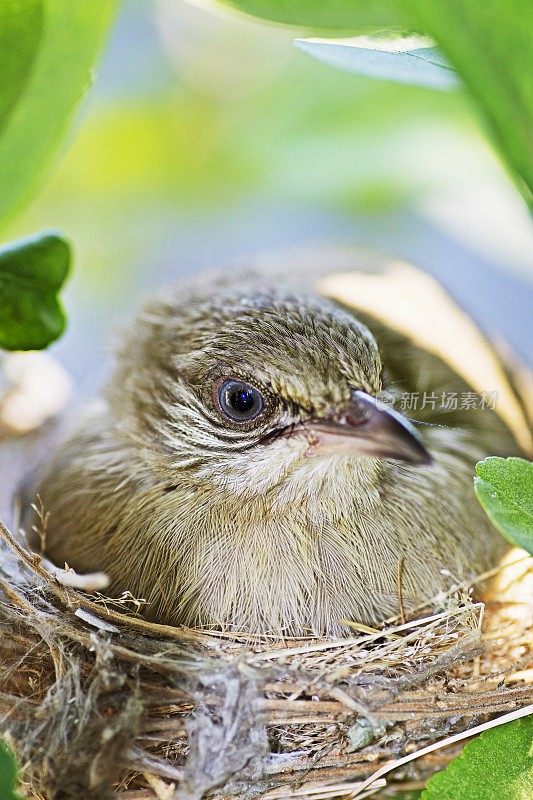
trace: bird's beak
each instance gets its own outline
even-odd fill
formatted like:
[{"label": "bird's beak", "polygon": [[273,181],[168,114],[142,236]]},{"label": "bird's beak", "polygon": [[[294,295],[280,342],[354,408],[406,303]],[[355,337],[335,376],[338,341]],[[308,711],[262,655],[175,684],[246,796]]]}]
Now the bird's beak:
[{"label": "bird's beak", "polygon": [[405,461],[411,464],[428,465],[432,464],[432,459],[419,434],[410,422],[394,410],[361,391],[354,391],[350,402],[336,409],[326,417],[309,421],[304,427],[315,437],[309,455],[330,455],[355,454],[378,458],[387,458]]}]

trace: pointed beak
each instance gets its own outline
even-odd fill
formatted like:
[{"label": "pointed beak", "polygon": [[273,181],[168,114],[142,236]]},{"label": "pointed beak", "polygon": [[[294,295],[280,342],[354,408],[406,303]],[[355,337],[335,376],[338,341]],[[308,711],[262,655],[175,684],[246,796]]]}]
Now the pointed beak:
[{"label": "pointed beak", "polygon": [[362,391],[354,391],[352,401],[337,409],[325,418],[312,420],[304,425],[309,432],[315,435],[316,440],[309,455],[329,455],[354,454],[377,458],[388,458],[418,465],[431,465],[432,459],[417,431],[411,423],[401,415]]}]

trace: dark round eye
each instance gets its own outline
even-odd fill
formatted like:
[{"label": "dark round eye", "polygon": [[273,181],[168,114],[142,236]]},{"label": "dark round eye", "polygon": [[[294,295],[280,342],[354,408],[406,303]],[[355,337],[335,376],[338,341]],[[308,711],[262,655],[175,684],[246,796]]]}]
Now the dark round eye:
[{"label": "dark round eye", "polygon": [[224,414],[233,421],[242,422],[253,420],[260,414],[264,407],[264,400],[260,391],[248,384],[239,381],[229,380],[224,383],[221,388],[219,394],[219,400],[220,406]]}]

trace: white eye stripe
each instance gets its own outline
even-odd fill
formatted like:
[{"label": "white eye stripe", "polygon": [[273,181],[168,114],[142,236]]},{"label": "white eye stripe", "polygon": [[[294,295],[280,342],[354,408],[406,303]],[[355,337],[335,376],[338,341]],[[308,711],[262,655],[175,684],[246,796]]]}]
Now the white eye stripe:
[{"label": "white eye stripe", "polygon": [[[264,410],[270,409],[261,390],[242,379],[229,379],[214,386],[212,391],[213,405],[205,402],[205,396],[190,389],[186,384],[175,382],[166,386],[172,399],[159,398],[158,405],[164,412],[164,417],[157,420],[156,426],[159,431],[165,446],[184,459],[183,464],[195,462],[200,463],[205,459],[244,452],[260,442],[264,437]],[[220,398],[224,391],[228,393],[232,389],[243,392],[245,400],[249,392],[253,393],[249,408],[239,412],[239,419],[232,417],[221,407]],[[274,428],[285,427],[286,413],[282,413],[282,419],[276,419]],[[259,425],[254,424],[255,419],[263,423]]]},{"label": "white eye stripe", "polygon": [[168,420],[164,422],[159,421],[158,428],[166,444],[175,452],[186,453],[195,453],[199,458],[212,454],[223,454],[245,450],[257,442],[257,432],[253,430],[221,430],[220,424],[215,424],[210,420],[206,423],[205,418],[198,415],[188,415],[188,420]]}]

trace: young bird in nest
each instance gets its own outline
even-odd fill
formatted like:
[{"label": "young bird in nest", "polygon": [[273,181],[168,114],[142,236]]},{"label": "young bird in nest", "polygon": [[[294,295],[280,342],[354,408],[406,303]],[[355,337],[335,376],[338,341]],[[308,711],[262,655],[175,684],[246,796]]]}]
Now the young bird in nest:
[{"label": "young bird in nest", "polygon": [[[413,342],[406,334],[375,316],[275,279],[239,275],[233,278],[215,278],[173,290],[146,305],[127,334],[101,408],[90,413],[47,468],[37,489],[49,517],[45,553],[58,564],[66,562],[78,571],[104,570],[111,578],[110,594],[127,591],[148,601],[144,613],[153,620],[196,627],[284,635],[337,635],[347,632],[346,620],[372,623],[439,593],[453,580],[479,573],[493,565],[506,547],[476,502],[472,489],[473,464],[487,454],[520,452],[507,424],[490,408],[442,409],[442,392],[468,393],[473,387],[439,356]],[[423,392],[437,399],[418,412],[418,425],[376,400],[385,389],[392,393]]]}]

